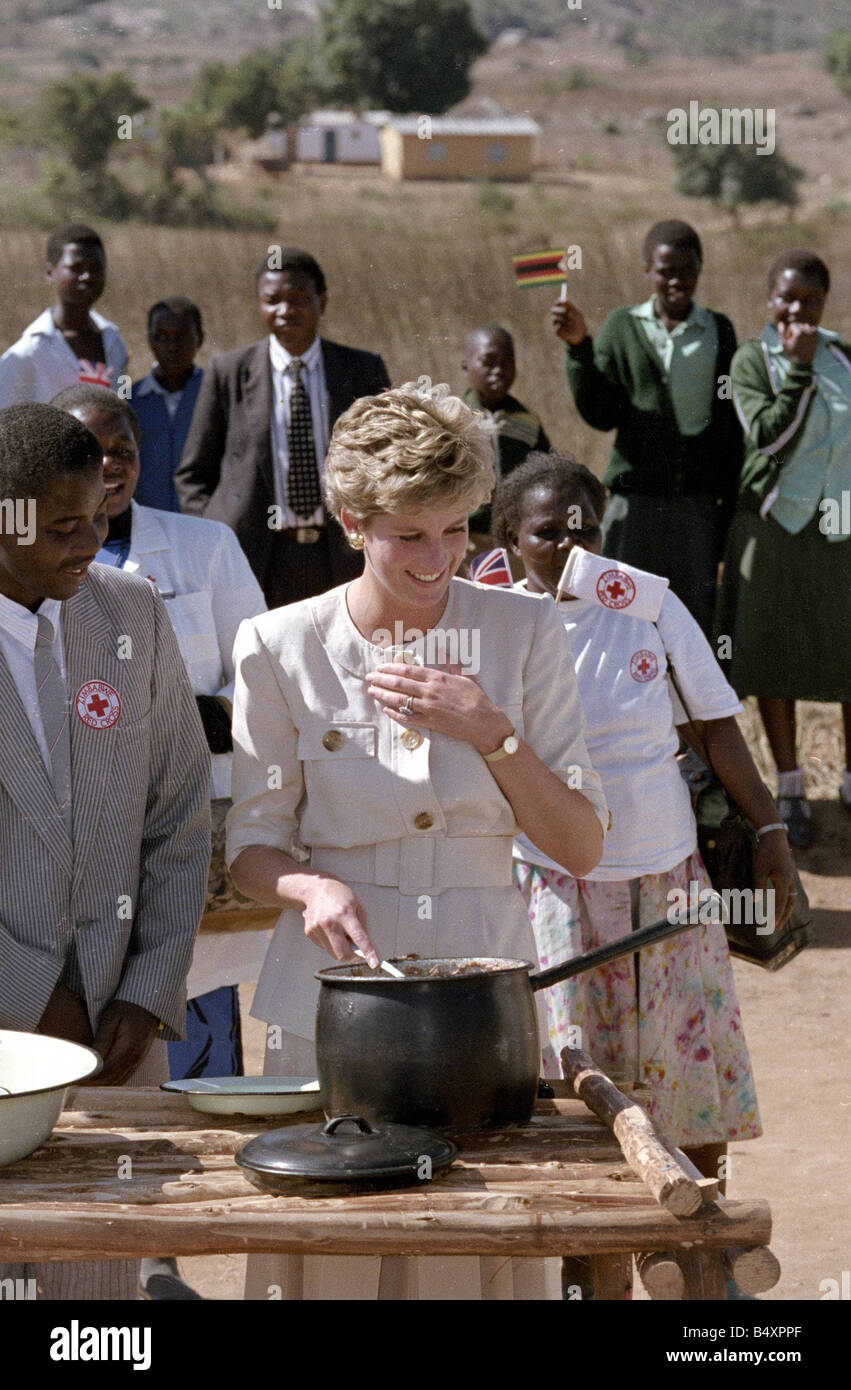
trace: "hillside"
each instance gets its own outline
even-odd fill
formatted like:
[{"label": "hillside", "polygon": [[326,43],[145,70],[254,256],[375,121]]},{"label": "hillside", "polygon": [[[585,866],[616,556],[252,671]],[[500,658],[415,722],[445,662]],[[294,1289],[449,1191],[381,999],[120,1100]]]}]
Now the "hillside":
[{"label": "hillside", "polygon": [[[30,102],[40,86],[73,68],[92,70],[125,67],[157,105],[180,101],[202,62],[234,59],[250,49],[271,46],[312,27],[320,0],[279,0],[281,8],[272,8],[261,0],[67,0],[5,0],[0,39],[0,71],[4,103],[16,108]],[[573,45],[589,41],[631,63],[651,62],[669,54],[730,59],[764,53],[818,48],[826,34],[849,23],[846,0],[810,0],[804,8],[795,0],[717,0],[697,6],[690,0],[472,0],[476,21],[490,40],[512,43],[527,37],[560,39],[568,58]]]}]

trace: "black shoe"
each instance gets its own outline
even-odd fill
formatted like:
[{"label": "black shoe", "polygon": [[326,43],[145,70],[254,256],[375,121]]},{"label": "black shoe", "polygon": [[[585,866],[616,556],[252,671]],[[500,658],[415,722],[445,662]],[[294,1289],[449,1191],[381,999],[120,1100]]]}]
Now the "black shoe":
[{"label": "black shoe", "polygon": [[789,845],[799,848],[806,848],[811,846],[813,835],[810,806],[805,796],[795,796],[791,797],[778,797],[777,802],[778,811],[787,828]]},{"label": "black shoe", "polygon": [[139,1289],[140,1299],[152,1301],[203,1301],[202,1296],[183,1281],[178,1272],[176,1260],[164,1259],[158,1261],[158,1269],[144,1280],[140,1280]]}]

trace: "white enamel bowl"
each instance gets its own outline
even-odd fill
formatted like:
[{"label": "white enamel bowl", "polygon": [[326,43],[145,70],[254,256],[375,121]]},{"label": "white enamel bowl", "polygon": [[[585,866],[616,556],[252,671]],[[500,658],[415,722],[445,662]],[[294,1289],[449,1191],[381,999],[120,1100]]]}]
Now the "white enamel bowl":
[{"label": "white enamel bowl", "polygon": [[50,1036],[0,1029],[0,1166],[11,1164],[29,1155],[48,1138],[60,1115],[67,1087],[94,1075],[102,1067],[99,1055],[90,1048]]}]

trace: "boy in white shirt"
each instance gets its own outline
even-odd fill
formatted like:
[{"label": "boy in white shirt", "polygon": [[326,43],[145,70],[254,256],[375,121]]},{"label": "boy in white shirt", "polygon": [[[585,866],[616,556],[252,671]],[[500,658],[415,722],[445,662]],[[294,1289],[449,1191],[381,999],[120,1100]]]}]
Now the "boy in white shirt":
[{"label": "boy in white shirt", "polygon": [[50,402],[57,393],[81,381],[115,389],[128,363],[128,350],[115,324],[93,311],[93,304],[102,296],[106,283],[106,257],[102,240],[94,229],[81,223],[66,223],[53,230],[48,239],[46,257],[46,277],[56,292],[56,303],[28,326],[17,341],[0,357],[0,408],[26,402]]}]

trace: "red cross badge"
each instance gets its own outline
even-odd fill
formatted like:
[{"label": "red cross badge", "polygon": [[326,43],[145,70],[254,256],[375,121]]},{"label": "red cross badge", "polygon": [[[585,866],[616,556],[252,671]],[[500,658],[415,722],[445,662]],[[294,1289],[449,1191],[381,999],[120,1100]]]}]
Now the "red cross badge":
[{"label": "red cross badge", "polygon": [[636,593],[635,585],[631,578],[623,571],[616,569],[612,569],[604,572],[597,581],[596,591],[599,601],[608,608],[618,610],[628,607],[634,600]]},{"label": "red cross badge", "polygon": [[630,660],[630,674],[635,681],[642,683],[647,682],[655,678],[659,669],[657,656],[653,651],[646,649],[640,649],[634,653]]},{"label": "red cross badge", "polygon": [[121,712],[121,702],[118,693],[108,683],[92,680],[81,686],[75,698],[75,705],[78,716],[85,725],[94,729],[103,729],[112,727],[118,720]]}]

